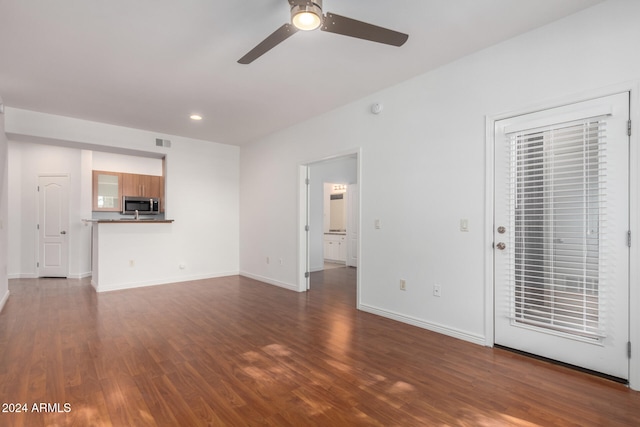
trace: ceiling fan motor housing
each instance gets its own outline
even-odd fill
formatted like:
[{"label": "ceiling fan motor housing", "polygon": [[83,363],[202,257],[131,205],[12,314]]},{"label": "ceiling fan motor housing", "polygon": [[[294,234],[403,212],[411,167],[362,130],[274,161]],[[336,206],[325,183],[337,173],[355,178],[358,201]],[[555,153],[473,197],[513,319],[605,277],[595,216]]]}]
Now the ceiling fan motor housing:
[{"label": "ceiling fan motor housing", "polygon": [[[289,0],[291,7],[291,20],[294,26],[295,26],[299,29],[306,30],[304,29],[311,30],[320,26],[323,20],[322,9],[322,0]],[[317,19],[311,27],[307,28],[302,27],[299,19],[306,14],[316,15]]]}]

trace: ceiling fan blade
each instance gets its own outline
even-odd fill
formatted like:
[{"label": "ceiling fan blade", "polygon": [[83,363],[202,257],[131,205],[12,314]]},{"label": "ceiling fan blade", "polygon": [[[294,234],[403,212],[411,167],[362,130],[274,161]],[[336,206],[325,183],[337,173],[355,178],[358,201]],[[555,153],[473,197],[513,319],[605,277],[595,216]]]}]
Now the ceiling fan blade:
[{"label": "ceiling fan blade", "polygon": [[408,40],[409,35],[392,30],[342,16],[327,12],[320,30],[333,33],[362,39],[395,46],[401,46]]},{"label": "ceiling fan blade", "polygon": [[286,23],[279,28],[270,35],[240,59],[237,62],[241,64],[249,64],[277,45],[285,40],[298,31],[293,25]]}]

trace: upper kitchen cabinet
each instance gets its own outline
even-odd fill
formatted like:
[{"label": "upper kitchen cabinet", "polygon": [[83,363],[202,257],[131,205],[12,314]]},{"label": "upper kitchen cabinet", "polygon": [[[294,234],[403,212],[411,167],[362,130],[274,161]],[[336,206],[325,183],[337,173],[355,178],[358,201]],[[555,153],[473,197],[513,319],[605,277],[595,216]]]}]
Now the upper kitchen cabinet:
[{"label": "upper kitchen cabinet", "polygon": [[146,197],[163,199],[163,177],[161,176],[130,174],[124,173],[123,175],[122,195],[127,196]]},{"label": "upper kitchen cabinet", "polygon": [[93,200],[92,207],[93,211],[120,211],[121,209],[123,173],[93,170]]}]

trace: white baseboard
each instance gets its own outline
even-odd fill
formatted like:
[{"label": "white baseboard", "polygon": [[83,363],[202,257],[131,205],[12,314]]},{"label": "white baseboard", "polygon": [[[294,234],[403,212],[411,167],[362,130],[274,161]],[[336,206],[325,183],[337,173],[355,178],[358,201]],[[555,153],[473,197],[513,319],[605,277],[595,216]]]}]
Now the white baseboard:
[{"label": "white baseboard", "polygon": [[70,279],[82,279],[88,277],[89,277],[93,274],[92,273],[91,271],[87,272],[78,274],[70,275],[67,277]]},{"label": "white baseboard", "polygon": [[272,285],[290,290],[298,292],[298,286],[295,284],[291,284],[279,281],[262,276],[257,275],[246,272],[240,271],[240,275]]},{"label": "white baseboard", "polygon": [[142,287],[146,287],[191,281],[208,279],[231,276],[237,276],[239,273],[235,271],[233,272],[222,272],[213,274],[192,276],[184,276],[176,277],[160,280],[137,282],[123,283],[97,286],[93,279],[91,280],[91,284],[98,293],[120,290],[132,289]]},{"label": "white baseboard", "polygon": [[[34,273],[16,273],[8,275],[8,279],[35,279],[39,278],[38,274]],[[92,273],[90,271],[85,273],[73,274],[69,274],[66,278],[73,279],[80,279],[90,277]]]},{"label": "white baseboard", "polygon": [[1,312],[9,298],[10,292],[11,291],[7,290],[3,297],[0,300],[0,312]]},{"label": "white baseboard", "polygon": [[13,273],[15,274],[10,274],[8,275],[8,279],[33,279],[38,278],[37,274],[33,273]]},{"label": "white baseboard", "polygon": [[412,325],[448,336],[466,341],[483,346],[486,345],[484,336],[482,335],[470,333],[453,328],[412,317],[364,304],[359,304],[357,309],[373,314]]}]

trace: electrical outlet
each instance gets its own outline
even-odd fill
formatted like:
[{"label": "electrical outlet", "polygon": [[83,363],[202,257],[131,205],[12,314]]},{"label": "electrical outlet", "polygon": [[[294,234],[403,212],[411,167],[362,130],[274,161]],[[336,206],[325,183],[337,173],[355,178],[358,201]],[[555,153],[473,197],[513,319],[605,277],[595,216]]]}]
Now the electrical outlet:
[{"label": "electrical outlet", "polygon": [[406,281],[404,279],[400,279],[399,286],[400,286],[400,290],[405,291],[406,291]]},{"label": "electrical outlet", "polygon": [[437,284],[435,284],[433,288],[433,295],[437,297],[441,297],[441,285]]}]

